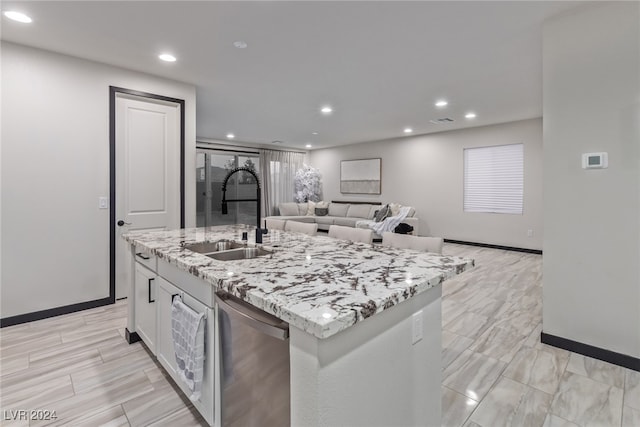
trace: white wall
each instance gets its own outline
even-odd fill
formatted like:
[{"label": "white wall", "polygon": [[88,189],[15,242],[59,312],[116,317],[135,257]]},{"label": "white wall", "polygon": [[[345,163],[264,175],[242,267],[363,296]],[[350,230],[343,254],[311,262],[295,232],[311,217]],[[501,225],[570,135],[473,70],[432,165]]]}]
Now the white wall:
[{"label": "white wall", "polygon": [[[543,331],[550,334],[640,358],[640,62],[640,4],[636,2],[613,2],[606,4],[591,4],[549,21],[544,28],[543,58],[544,62],[544,244]],[[609,153],[609,168],[602,170],[581,170],[581,153],[605,151]]]},{"label": "white wall", "polygon": [[186,112],[186,226],[195,225],[195,90],[194,86],[54,53],[2,42],[1,208],[2,232],[1,318],[107,297],[109,293],[109,210],[98,210],[98,196],[109,196],[109,85],[116,86],[184,99]]},{"label": "white wall", "polygon": [[[502,124],[440,133],[357,144],[314,151],[310,153],[310,165],[320,169],[323,175],[324,200],[378,200],[384,203],[395,202],[416,207],[421,235],[430,235],[459,240],[535,249],[542,249],[542,127],[541,118]],[[510,144],[523,142],[525,152],[524,215],[463,213],[463,148]],[[382,157],[382,195],[376,196],[340,194],[340,160],[370,158]],[[529,229],[534,231],[532,237],[526,236]]]}]

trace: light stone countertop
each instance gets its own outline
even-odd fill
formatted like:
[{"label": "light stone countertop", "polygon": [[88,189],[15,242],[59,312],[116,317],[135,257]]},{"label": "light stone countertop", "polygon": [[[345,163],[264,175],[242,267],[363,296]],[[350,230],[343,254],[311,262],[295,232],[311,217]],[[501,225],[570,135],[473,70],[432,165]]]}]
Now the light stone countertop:
[{"label": "light stone countertop", "polygon": [[248,246],[255,246],[254,227],[243,225],[231,225],[200,228],[146,232],[130,232],[121,236],[128,242],[136,245],[136,250],[153,255],[213,285],[217,290],[222,289],[263,310],[321,339],[329,337],[365,319],[429,289],[473,266],[474,260],[344,241],[320,235],[310,236],[298,233],[271,230],[263,238],[263,247],[274,252],[268,256],[236,261],[219,261],[183,248],[182,244],[226,239],[240,241],[242,232],[249,231]]}]

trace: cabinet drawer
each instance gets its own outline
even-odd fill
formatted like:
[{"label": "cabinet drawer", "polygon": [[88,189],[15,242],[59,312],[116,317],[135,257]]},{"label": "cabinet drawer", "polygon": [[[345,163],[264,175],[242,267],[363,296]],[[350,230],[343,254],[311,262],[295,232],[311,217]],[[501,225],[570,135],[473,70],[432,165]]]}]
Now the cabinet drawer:
[{"label": "cabinet drawer", "polygon": [[157,271],[157,257],[154,255],[152,255],[142,252],[136,247],[135,254],[135,260],[146,267],[155,272]]},{"label": "cabinet drawer", "polygon": [[159,260],[158,265],[158,274],[174,284],[179,285],[182,290],[208,307],[214,307],[214,297],[213,286],[205,281],[175,267],[164,260]]}]

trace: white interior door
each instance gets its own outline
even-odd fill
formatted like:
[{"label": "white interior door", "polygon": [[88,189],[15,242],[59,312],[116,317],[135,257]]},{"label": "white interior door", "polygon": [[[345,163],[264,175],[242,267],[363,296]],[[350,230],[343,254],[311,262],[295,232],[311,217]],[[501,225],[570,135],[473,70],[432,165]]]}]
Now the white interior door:
[{"label": "white interior door", "polygon": [[116,299],[128,297],[131,280],[131,268],[128,247],[120,234],[132,230],[156,230],[180,228],[180,104],[117,93],[116,98],[116,223]]}]

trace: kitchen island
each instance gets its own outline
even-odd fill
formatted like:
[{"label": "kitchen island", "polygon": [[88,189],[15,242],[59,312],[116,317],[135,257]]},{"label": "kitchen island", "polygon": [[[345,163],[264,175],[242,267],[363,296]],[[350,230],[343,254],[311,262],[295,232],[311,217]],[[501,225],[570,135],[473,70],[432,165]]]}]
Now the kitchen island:
[{"label": "kitchen island", "polygon": [[[141,262],[149,266],[154,259],[157,276],[200,300],[215,313],[214,292],[223,291],[289,324],[290,389],[291,426],[347,425],[440,425],[441,347],[441,285],[443,281],[473,266],[473,260],[343,241],[323,236],[311,236],[274,230],[265,235],[261,245],[253,244],[255,230],[245,224],[155,232],[133,232],[123,236],[132,246],[132,267]],[[249,234],[248,246],[258,246],[269,252],[266,256],[230,261],[220,261],[188,249],[189,245],[199,242],[222,241],[240,242],[243,231]],[[213,372],[212,408],[206,420],[213,425],[220,424],[219,395],[219,342],[211,335]],[[143,315],[138,301],[144,293],[137,292],[135,282],[130,293],[128,335],[137,335]],[[160,360],[162,317],[158,316],[157,341],[155,327],[141,337],[155,353],[156,341]],[[154,278],[148,278],[148,301],[164,303],[152,285]],[[217,322],[211,322],[210,333],[216,335]]]}]

